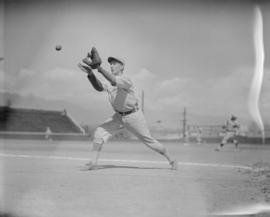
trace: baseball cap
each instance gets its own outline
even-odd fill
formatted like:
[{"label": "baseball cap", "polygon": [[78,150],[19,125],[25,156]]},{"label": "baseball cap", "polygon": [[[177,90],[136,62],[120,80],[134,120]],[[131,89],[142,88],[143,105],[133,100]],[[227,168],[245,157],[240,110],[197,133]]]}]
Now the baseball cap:
[{"label": "baseball cap", "polygon": [[123,65],[125,65],[125,61],[121,58],[115,57],[109,57],[108,60],[109,63],[111,63],[111,61],[116,61],[122,64]]},{"label": "baseball cap", "polygon": [[236,116],[232,115],[231,118],[231,120],[236,120],[238,118]]}]

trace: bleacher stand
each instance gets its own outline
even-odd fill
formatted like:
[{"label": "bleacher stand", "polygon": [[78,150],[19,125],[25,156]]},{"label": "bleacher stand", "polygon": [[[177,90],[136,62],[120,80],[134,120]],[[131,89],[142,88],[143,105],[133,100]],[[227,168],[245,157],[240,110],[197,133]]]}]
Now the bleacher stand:
[{"label": "bleacher stand", "polygon": [[48,128],[50,131],[50,137],[77,136],[82,135],[86,136],[84,129],[70,116],[66,110],[62,111],[36,110],[38,109],[13,108],[5,106],[0,106],[0,137],[12,137],[12,135],[28,136],[31,135],[37,136],[45,138],[48,133]]}]

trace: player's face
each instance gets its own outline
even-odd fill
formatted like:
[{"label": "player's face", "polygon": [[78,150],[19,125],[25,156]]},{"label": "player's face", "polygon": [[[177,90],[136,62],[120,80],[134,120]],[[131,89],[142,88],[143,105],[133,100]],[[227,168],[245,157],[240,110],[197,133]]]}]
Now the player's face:
[{"label": "player's face", "polygon": [[117,75],[118,75],[122,74],[123,70],[123,65],[117,61],[111,61],[110,65],[112,74]]}]

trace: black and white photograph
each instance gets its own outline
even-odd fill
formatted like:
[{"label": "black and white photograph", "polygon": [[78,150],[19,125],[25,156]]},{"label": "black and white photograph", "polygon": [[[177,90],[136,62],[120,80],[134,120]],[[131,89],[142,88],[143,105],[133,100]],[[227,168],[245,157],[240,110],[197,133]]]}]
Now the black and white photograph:
[{"label": "black and white photograph", "polygon": [[270,217],[270,55],[270,0],[170,0],[166,1],[158,0],[0,0],[0,217],[179,217],[243,216]]}]

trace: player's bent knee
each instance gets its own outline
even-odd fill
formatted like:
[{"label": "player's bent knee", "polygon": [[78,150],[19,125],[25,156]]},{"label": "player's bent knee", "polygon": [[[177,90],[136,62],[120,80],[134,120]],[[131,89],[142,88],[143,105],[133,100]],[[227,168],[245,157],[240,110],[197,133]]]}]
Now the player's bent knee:
[{"label": "player's bent knee", "polygon": [[98,127],[95,131],[94,135],[93,146],[93,150],[96,151],[101,151],[104,141],[104,139],[102,139],[102,136],[101,131]]},{"label": "player's bent knee", "polygon": [[101,127],[97,127],[94,132],[94,139],[97,138],[102,138],[103,130]]}]

